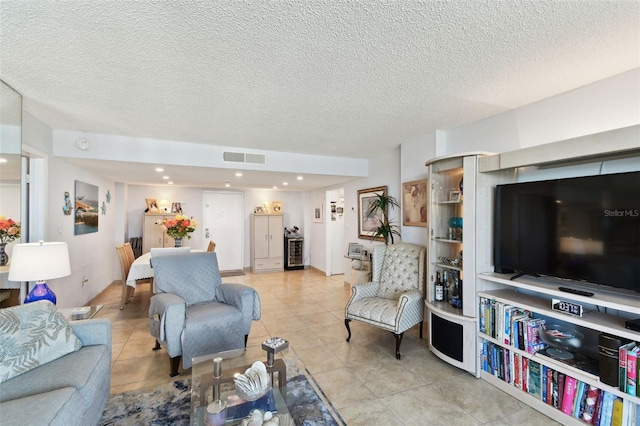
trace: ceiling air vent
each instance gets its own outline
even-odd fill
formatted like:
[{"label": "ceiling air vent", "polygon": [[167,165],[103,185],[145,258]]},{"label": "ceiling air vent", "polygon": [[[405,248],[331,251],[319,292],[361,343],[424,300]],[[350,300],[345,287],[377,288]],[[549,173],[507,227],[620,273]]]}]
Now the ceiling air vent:
[{"label": "ceiling air vent", "polygon": [[266,163],[266,156],[263,154],[252,154],[248,153],[246,154],[245,155],[245,161],[246,163],[257,164],[262,164],[262,165]]},{"label": "ceiling air vent", "polygon": [[223,160],[226,162],[233,162],[244,163],[245,161],[245,157],[244,153],[234,152],[223,152]]},{"label": "ceiling air vent", "polygon": [[223,152],[223,160],[226,162],[242,163],[255,164],[259,164],[263,165],[266,164],[266,156],[263,154],[255,154],[235,152]]}]

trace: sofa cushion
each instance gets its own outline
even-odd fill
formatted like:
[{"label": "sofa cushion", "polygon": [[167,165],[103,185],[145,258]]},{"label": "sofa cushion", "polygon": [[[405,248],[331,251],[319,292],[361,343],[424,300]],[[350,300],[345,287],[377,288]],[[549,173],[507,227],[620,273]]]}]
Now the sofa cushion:
[{"label": "sofa cushion", "polygon": [[57,311],[55,305],[45,300],[0,310],[0,383],[64,356],[81,348],[82,344],[73,331],[69,323],[63,315]]},{"label": "sofa cushion", "polygon": [[216,253],[212,252],[199,252],[179,255],[152,257],[151,262],[154,269],[154,285],[156,293],[162,292],[175,294],[185,300],[188,305],[217,300],[216,291],[221,282]]},{"label": "sofa cushion", "polygon": [[3,419],[7,420],[8,424],[21,425],[57,425],[64,426],[81,425],[83,420],[82,412],[78,412],[82,409],[82,400],[75,388],[69,387],[56,390],[2,403],[1,411]]}]

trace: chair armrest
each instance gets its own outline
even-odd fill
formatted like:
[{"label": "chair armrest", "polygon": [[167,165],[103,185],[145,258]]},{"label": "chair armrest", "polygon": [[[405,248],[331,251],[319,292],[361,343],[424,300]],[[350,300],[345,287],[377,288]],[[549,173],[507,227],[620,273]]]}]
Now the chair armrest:
[{"label": "chair armrest", "polygon": [[112,341],[111,330],[111,321],[107,318],[96,318],[82,321],[74,321],[70,323],[73,330],[84,346],[101,345],[106,345],[108,348],[109,357],[111,354],[111,345]]},{"label": "chair armrest", "polygon": [[218,288],[217,297],[221,302],[234,306],[243,312],[243,316],[249,316],[249,320],[259,320],[261,317],[261,305],[258,293],[252,288],[242,284],[222,283]]},{"label": "chair armrest", "polygon": [[379,286],[379,282],[371,282],[367,283],[352,285],[352,296],[348,304],[355,301],[366,298],[375,297],[377,293]]},{"label": "chair armrest", "polygon": [[399,303],[412,303],[415,301],[421,303],[423,298],[424,298],[424,294],[420,290],[416,289],[412,289],[402,293],[399,298]]},{"label": "chair armrest", "polygon": [[[149,310],[149,327],[151,335],[155,337],[160,342],[165,342],[165,347],[172,357],[181,354],[181,335],[183,329],[186,316],[186,301],[175,294],[163,293],[152,295]],[[180,351],[177,355],[175,351]]]}]

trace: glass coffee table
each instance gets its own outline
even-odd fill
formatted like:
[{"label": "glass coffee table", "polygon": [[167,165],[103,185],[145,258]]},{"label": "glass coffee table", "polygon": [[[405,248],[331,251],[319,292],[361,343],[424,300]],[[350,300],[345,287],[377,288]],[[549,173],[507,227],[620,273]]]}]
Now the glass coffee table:
[{"label": "glass coffee table", "polygon": [[[270,340],[263,343],[262,360],[255,348],[234,350],[193,358],[192,367],[191,410],[191,425],[231,425],[242,424],[242,420],[247,418],[254,409],[260,409],[263,413],[270,412],[270,415],[279,417],[280,425],[293,424],[286,402],[287,364],[304,374],[306,370],[293,350],[288,348],[288,342],[282,339],[278,341]],[[255,401],[243,401],[235,392],[234,379],[236,375],[244,373],[256,361],[262,361],[266,366],[272,385],[267,394]],[[280,355],[277,360],[275,355],[281,351],[286,356],[287,362]]]}]

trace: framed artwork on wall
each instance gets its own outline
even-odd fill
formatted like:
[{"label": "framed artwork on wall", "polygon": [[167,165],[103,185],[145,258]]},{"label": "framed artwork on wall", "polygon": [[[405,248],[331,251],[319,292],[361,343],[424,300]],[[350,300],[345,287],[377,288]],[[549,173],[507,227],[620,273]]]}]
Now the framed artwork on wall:
[{"label": "framed artwork on wall", "polygon": [[322,223],[323,221],[323,211],[322,204],[318,205],[314,205],[313,210],[313,222],[318,223]]},{"label": "framed artwork on wall", "polygon": [[283,214],[283,205],[282,201],[272,201],[271,204],[271,213],[276,214]]},{"label": "framed artwork on wall", "polygon": [[159,209],[157,200],[153,198],[145,198],[147,208],[148,212],[157,212],[161,211]]},{"label": "framed artwork on wall", "polygon": [[369,212],[370,203],[375,200],[377,195],[387,195],[387,187],[385,186],[378,187],[358,190],[358,238],[371,239],[379,241],[384,241],[384,237],[373,237],[374,231],[372,230],[382,224],[384,212],[379,209]]},{"label": "framed artwork on wall", "polygon": [[414,226],[427,227],[427,200],[428,196],[427,189],[427,179],[419,180],[402,183],[403,193],[402,206],[403,226]]},{"label": "framed artwork on wall", "polygon": [[98,186],[93,185],[80,181],[75,180],[75,214],[74,235],[80,235],[98,232],[99,214],[99,190]]}]

